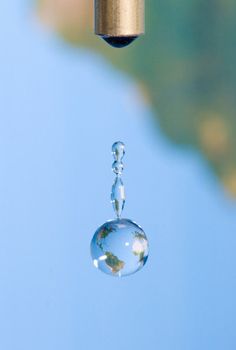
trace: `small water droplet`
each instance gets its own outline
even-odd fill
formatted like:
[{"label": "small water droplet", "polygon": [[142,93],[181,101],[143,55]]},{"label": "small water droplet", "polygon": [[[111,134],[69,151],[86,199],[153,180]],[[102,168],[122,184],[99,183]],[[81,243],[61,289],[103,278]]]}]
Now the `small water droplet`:
[{"label": "small water droplet", "polygon": [[112,169],[115,174],[120,175],[122,174],[124,167],[122,162],[115,161],[112,166]]},{"label": "small water droplet", "polygon": [[125,154],[125,146],[123,142],[119,141],[117,142],[115,142],[112,147],[112,153],[114,157],[115,161],[120,162],[121,162]]},{"label": "small water droplet", "polygon": [[118,176],[117,176],[114,183],[112,187],[111,197],[111,201],[113,206],[113,208],[118,218],[119,217],[120,217],[124,207],[125,203],[125,188],[122,179]]}]

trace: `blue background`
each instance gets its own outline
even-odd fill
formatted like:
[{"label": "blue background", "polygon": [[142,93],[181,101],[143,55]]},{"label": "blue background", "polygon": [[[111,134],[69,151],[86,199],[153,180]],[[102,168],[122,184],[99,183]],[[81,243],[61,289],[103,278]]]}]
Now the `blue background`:
[{"label": "blue background", "polygon": [[[31,9],[19,1],[1,3],[0,20],[1,55],[0,60],[0,350],[11,350],[138,349],[168,350],[223,349],[232,350],[236,348],[235,256],[236,242],[236,206],[223,192],[222,188],[201,156],[192,150],[176,148],[167,140],[153,123],[152,112],[144,103],[133,81],[113,68],[102,58],[88,51],[76,50],[66,47],[43,31],[33,18]],[[112,180],[110,147],[115,140],[125,141],[126,147],[124,182],[126,186],[127,200],[124,215],[138,222],[145,230],[150,242],[150,257],[145,268],[137,274],[123,279],[116,279],[102,274],[93,267],[89,251],[90,240],[97,227],[114,216],[109,200]]]}]

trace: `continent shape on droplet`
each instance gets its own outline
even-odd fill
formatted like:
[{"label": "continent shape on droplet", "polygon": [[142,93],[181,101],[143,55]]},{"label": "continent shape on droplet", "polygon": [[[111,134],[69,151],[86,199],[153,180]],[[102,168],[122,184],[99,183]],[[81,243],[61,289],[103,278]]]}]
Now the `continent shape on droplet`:
[{"label": "continent shape on droplet", "polygon": [[110,275],[120,277],[132,274],[140,270],[145,264],[147,260],[149,251],[148,240],[142,228],[134,222],[128,219],[116,219],[108,221],[98,228],[93,237],[91,244],[91,255],[93,260],[94,266],[103,272]]}]

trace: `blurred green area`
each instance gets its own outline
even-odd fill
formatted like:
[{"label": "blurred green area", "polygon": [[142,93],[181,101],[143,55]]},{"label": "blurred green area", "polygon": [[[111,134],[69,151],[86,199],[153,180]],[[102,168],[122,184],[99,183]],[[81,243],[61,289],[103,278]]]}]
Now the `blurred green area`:
[{"label": "blurred green area", "polygon": [[143,93],[144,98],[153,108],[154,114],[166,135],[175,143],[196,148],[200,150],[232,196],[236,197],[236,120],[235,116],[236,104],[236,4],[235,0],[152,0],[146,1],[146,34],[127,49],[112,49],[93,34],[93,0],[38,0],[38,14],[43,22],[57,32],[70,44],[86,47],[98,51],[104,55],[117,67],[127,72],[135,78]]}]

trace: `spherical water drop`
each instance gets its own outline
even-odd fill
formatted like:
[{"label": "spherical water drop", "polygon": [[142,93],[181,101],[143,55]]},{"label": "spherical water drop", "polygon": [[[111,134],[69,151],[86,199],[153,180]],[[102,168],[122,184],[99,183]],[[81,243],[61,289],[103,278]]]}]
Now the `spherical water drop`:
[{"label": "spherical water drop", "polygon": [[145,264],[147,260],[149,251],[147,238],[141,227],[134,222],[128,219],[116,219],[114,220],[108,221],[98,228],[93,237],[91,244],[91,253],[93,261],[95,267],[110,275],[120,277],[130,275],[140,270]]}]

